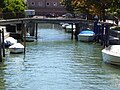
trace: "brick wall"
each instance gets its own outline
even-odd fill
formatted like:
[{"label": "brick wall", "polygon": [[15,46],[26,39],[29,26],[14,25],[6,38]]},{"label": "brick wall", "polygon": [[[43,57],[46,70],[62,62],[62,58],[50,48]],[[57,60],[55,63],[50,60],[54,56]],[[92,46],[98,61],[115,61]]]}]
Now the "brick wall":
[{"label": "brick wall", "polygon": [[28,0],[28,8],[30,9],[34,9],[36,11],[36,15],[45,15],[49,13],[53,13],[61,15],[65,13],[66,13],[66,11],[64,7],[60,4],[60,0]]}]

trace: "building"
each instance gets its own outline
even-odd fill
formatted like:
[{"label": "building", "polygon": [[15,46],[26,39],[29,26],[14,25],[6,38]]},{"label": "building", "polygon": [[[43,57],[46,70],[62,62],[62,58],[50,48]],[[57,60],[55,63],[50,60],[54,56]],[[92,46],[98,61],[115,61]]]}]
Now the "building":
[{"label": "building", "polygon": [[58,14],[56,15],[61,15],[65,13],[66,13],[66,11],[64,7],[60,4],[60,0],[28,0],[28,9],[34,9],[37,16],[38,15],[45,15],[51,13]]}]

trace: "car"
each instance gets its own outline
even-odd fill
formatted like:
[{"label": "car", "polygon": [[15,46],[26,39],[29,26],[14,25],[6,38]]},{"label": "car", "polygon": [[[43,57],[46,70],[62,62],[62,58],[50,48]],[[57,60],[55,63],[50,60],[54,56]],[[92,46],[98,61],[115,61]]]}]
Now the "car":
[{"label": "car", "polygon": [[71,18],[73,18],[73,15],[70,13],[65,13],[67,14],[63,14],[62,17]]},{"label": "car", "polygon": [[46,14],[47,19],[48,17],[52,18],[53,16],[53,18],[59,16],[57,14],[53,13],[50,13]]}]

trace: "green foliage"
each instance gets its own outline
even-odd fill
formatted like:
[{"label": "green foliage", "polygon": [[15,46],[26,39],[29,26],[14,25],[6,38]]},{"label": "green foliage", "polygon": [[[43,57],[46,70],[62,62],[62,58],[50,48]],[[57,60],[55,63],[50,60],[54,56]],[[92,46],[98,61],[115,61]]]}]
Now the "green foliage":
[{"label": "green foliage", "polygon": [[3,9],[4,17],[5,19],[18,18],[25,17],[25,11],[23,11],[27,8],[26,7],[24,3],[24,0],[4,0],[5,6]]},{"label": "green foliage", "polygon": [[72,0],[61,0],[61,3],[64,7],[65,5],[66,10],[71,13],[75,12],[74,11],[73,9],[75,8],[72,6]]},{"label": "green foliage", "polygon": [[61,0],[61,2],[66,8],[66,10],[69,10],[71,6],[74,13],[77,12],[90,14],[94,15],[98,15],[98,16],[102,17],[103,21],[104,20],[107,13],[115,13],[117,17],[120,13],[120,0]]},{"label": "green foliage", "polygon": [[4,0],[0,0],[0,8],[3,8],[4,6]]},{"label": "green foliage", "polygon": [[2,12],[2,8],[5,6],[4,1],[5,0],[0,0],[0,14]]}]

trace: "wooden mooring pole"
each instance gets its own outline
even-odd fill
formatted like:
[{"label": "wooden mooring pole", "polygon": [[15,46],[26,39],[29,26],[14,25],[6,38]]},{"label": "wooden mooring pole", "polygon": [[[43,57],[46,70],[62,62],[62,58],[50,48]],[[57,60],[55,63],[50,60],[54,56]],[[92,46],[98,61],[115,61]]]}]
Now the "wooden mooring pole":
[{"label": "wooden mooring pole", "polygon": [[23,38],[24,40],[23,39],[24,43],[24,55],[26,51],[26,24],[23,23],[23,20],[22,22],[22,29],[23,35],[21,35],[25,37]]},{"label": "wooden mooring pole", "polygon": [[73,23],[71,23],[72,27],[71,39],[73,40],[73,36],[74,30],[73,32],[74,27],[73,29]]},{"label": "wooden mooring pole", "polygon": [[26,51],[26,24],[24,24],[24,55]]},{"label": "wooden mooring pole", "polygon": [[36,33],[36,37],[35,35],[37,41],[38,37],[38,35],[37,37],[38,31],[38,23],[36,23],[35,25]]},{"label": "wooden mooring pole", "polygon": [[101,28],[100,32],[101,30],[101,45],[105,44],[104,43],[104,24],[102,24]]},{"label": "wooden mooring pole", "polygon": [[2,27],[2,45],[3,53],[3,57],[5,57],[5,49],[4,36],[4,29]]},{"label": "wooden mooring pole", "polygon": [[107,23],[105,26],[105,42],[104,47],[107,47],[109,44],[109,25]]},{"label": "wooden mooring pole", "polygon": [[75,33],[75,40],[78,41],[78,36],[80,28],[79,29],[79,24],[77,23],[75,23],[75,28],[76,26]]},{"label": "wooden mooring pole", "polygon": [[0,62],[2,62],[2,44],[1,37],[1,33],[2,33],[0,29]]}]

